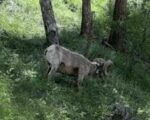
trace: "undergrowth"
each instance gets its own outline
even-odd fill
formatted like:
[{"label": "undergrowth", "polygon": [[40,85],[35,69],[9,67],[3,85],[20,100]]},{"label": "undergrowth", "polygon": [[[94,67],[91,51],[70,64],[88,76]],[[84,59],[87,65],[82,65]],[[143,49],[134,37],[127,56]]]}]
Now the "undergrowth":
[{"label": "undergrowth", "polygon": [[[54,81],[48,81],[45,77],[47,68],[47,64],[44,58],[43,54],[45,47],[44,48],[45,37],[43,25],[38,1],[34,0],[29,0],[25,1],[19,0],[6,0],[1,2],[0,3],[0,16],[1,14],[0,23],[0,120],[109,120],[109,117],[112,113],[112,106],[116,103],[120,103],[131,108],[133,111],[133,116],[135,120],[150,120],[150,78],[149,63],[146,62],[140,59],[132,53],[126,54],[114,51],[101,45],[102,36],[104,36],[109,29],[107,25],[108,25],[109,20],[103,19],[103,15],[97,15],[95,25],[99,25],[95,29],[97,37],[96,41],[91,43],[87,51],[87,57],[91,60],[96,57],[102,57],[114,61],[114,65],[109,77],[103,82],[102,82],[101,78],[95,77],[90,77],[85,79],[82,84],[78,93],[72,83],[72,78],[67,76],[61,75],[56,76]],[[58,23],[59,31],[61,40],[64,46],[74,51],[84,54],[87,43],[86,39],[79,36],[80,25],[81,5],[79,0],[75,1],[59,0],[53,2],[55,12]],[[92,4],[94,10],[106,15],[104,10],[106,2],[105,1],[99,2],[96,0]],[[100,23],[96,22],[101,19]]]}]

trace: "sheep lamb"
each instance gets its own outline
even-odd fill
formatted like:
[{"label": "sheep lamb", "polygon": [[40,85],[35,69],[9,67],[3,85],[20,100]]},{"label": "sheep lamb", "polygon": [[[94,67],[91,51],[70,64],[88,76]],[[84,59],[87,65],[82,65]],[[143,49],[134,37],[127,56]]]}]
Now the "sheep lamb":
[{"label": "sheep lamb", "polygon": [[102,66],[99,70],[99,75],[103,78],[107,76],[108,76],[108,70],[113,64],[114,63],[110,60],[106,60],[102,58],[96,58],[92,61],[99,63],[100,66]]}]

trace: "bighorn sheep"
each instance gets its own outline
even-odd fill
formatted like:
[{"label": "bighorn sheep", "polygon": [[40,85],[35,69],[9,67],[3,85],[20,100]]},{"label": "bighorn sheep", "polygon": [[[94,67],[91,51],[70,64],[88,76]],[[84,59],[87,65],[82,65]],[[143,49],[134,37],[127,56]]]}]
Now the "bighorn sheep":
[{"label": "bighorn sheep", "polygon": [[77,81],[76,79],[77,87],[79,87],[80,80],[81,81],[88,75],[92,75],[97,73],[97,74],[99,73],[98,68],[100,67],[98,63],[89,61],[89,60],[82,55],[75,52],[71,51],[70,50],[63,47],[62,46],[53,44],[54,45],[49,46],[45,51],[46,60],[48,61],[49,67],[47,74],[48,75],[49,73],[51,77],[55,72],[58,72],[70,75],[77,75],[78,77]]},{"label": "bighorn sheep", "polygon": [[105,78],[103,77],[108,76],[108,71],[109,67],[113,65],[113,62],[110,60],[106,60],[102,58],[96,58],[92,61],[99,63],[100,66],[103,66],[99,69],[99,73],[102,78]]}]

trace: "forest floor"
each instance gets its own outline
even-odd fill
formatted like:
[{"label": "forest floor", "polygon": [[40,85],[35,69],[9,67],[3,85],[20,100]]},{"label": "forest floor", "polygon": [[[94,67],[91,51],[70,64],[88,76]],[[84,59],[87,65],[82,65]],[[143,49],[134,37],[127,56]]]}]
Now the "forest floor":
[{"label": "forest floor", "polygon": [[[29,0],[25,1],[19,0],[7,0],[0,3],[0,80],[0,120],[109,120],[109,117],[112,113],[112,107],[116,102],[130,108],[133,112],[133,118],[136,120],[150,120],[150,72],[147,68],[147,64],[141,60],[134,64],[134,60],[131,55],[126,54],[110,50],[111,49],[106,48],[100,44],[101,37],[98,37],[95,42],[92,42],[88,50],[88,58],[92,59],[96,57],[102,57],[106,59],[112,59],[115,64],[110,72],[110,76],[106,78],[104,82],[102,82],[101,78],[95,77],[90,77],[85,79],[82,84],[79,91],[77,92],[75,87],[72,86],[72,77],[62,75],[56,76],[54,81],[49,81],[44,77],[47,69],[47,64],[43,55],[45,47],[43,46],[45,39],[44,29],[39,6],[37,0]],[[61,1],[57,2],[54,2],[54,6],[59,7],[55,10],[58,14],[56,16],[58,23],[60,30],[60,37],[64,46],[72,50],[83,54],[87,43],[85,39],[79,36],[79,30],[80,17],[72,19],[73,15],[79,16],[79,15],[68,11],[65,15],[60,13],[61,9],[69,10],[63,5],[57,4]],[[59,26],[62,22],[64,26]],[[99,34],[103,34],[101,29]]]}]

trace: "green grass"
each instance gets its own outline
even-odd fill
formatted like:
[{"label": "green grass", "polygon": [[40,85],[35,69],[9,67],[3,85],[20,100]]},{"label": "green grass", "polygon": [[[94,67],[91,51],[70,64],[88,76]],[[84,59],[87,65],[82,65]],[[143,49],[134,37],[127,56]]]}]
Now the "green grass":
[{"label": "green grass", "polygon": [[[80,88],[80,91],[77,92],[75,87],[71,86],[73,78],[61,75],[55,77],[55,81],[47,81],[45,75],[47,67],[47,63],[44,59],[43,53],[45,48],[43,46],[45,39],[44,29],[43,25],[38,1],[34,0],[29,0],[25,1],[19,0],[5,0],[0,5],[0,79],[0,120],[109,120],[109,115],[112,114],[112,106],[116,103],[120,103],[130,107],[133,111],[133,115],[136,120],[150,120],[150,79],[148,66],[150,66],[143,61],[135,58],[131,55],[113,51],[100,45],[100,41],[108,29],[108,25],[107,20],[103,19],[103,15],[97,16],[99,20],[102,19],[97,25],[101,26],[100,30],[96,26],[95,30],[98,37],[96,41],[91,44],[88,50],[88,56],[91,60],[96,57],[103,57],[106,59],[112,59],[115,64],[111,73],[111,76],[106,79],[103,83],[100,78],[86,78],[83,82]],[[79,0],[75,1],[68,1],[68,4],[64,4],[63,0],[53,1],[53,3],[60,32],[60,37],[64,46],[70,49],[78,52],[84,54],[87,42],[86,39],[79,36],[81,12],[81,6]],[[93,3],[93,10],[102,11],[105,17],[105,12],[101,7],[99,10],[99,6],[105,6],[105,1],[99,2],[96,0]],[[77,16],[74,20],[73,16]]]}]

